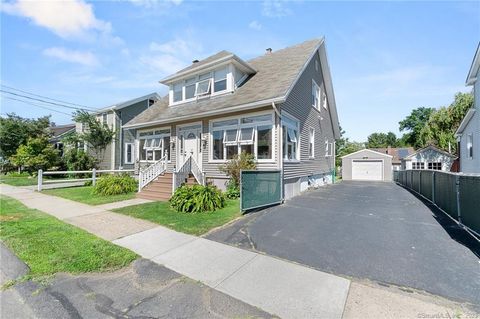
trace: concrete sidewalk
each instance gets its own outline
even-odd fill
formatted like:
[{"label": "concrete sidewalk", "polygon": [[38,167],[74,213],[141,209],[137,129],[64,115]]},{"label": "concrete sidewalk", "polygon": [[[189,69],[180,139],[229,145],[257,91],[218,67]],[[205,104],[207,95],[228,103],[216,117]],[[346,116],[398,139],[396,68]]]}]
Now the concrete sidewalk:
[{"label": "concrete sidewalk", "polygon": [[124,247],[128,248],[142,256],[207,285],[240,300],[283,318],[341,318],[347,297],[350,284],[349,280],[295,264],[212,241],[180,233],[158,225],[112,212],[106,211],[101,208],[83,204],[64,199],[10,186],[1,185],[1,193],[19,200],[27,206],[38,209]]},{"label": "concrete sidewalk", "polygon": [[230,296],[283,318],[360,318],[376,316],[389,317],[417,317],[423,314],[454,313],[458,309],[462,309],[461,305],[416,292],[402,292],[397,287],[385,288],[373,283],[352,283],[347,279],[319,271],[287,261],[194,236],[183,234],[155,224],[108,211],[101,207],[92,206],[11,186],[0,185],[0,193],[15,198],[29,207],[38,209],[129,249],[146,258],[207,285]]}]

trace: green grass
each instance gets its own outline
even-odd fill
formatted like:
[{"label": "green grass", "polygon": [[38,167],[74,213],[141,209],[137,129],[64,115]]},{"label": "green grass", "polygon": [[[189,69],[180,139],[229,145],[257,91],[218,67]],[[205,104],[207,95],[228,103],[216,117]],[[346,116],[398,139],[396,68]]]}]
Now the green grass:
[{"label": "green grass", "polygon": [[0,183],[4,183],[13,186],[26,186],[37,185],[37,179],[36,177],[28,176],[16,176],[0,175]]},{"label": "green grass", "polygon": [[114,195],[104,196],[93,194],[93,186],[85,186],[83,187],[75,187],[54,189],[50,189],[42,191],[45,194],[57,196],[79,202],[91,205],[98,205],[130,199],[135,198],[135,193],[124,194],[120,195]]},{"label": "green grass", "polygon": [[138,255],[126,249],[122,248],[71,225],[65,223],[40,211],[28,208],[19,202],[9,197],[0,196],[0,238],[12,251],[30,267],[29,279],[52,275],[59,272],[78,273],[98,271],[109,271],[121,268],[131,263]]},{"label": "green grass", "polygon": [[171,208],[169,202],[155,202],[126,207],[114,210],[116,212],[157,223],[177,231],[183,232],[188,234],[199,235],[203,234],[214,228],[222,225],[240,216],[239,200],[227,200],[225,207],[214,212],[198,213],[181,213],[177,212]]}]

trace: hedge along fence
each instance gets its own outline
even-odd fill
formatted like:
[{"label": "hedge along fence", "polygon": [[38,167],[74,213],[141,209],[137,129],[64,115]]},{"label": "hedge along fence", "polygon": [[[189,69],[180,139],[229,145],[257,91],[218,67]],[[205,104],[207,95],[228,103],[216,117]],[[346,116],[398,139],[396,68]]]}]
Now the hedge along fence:
[{"label": "hedge along fence", "polygon": [[408,170],[406,171],[394,171],[394,181],[401,185],[418,193],[441,209],[451,217],[470,230],[480,236],[480,175],[467,175],[429,170]]}]

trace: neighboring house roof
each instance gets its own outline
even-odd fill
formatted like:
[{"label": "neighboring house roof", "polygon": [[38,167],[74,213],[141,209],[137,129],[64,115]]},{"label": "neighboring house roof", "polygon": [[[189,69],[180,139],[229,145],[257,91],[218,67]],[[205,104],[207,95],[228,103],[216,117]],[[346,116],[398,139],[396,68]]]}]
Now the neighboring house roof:
[{"label": "neighboring house roof", "polygon": [[476,82],[479,69],[480,69],[480,41],[479,43],[473,60],[468,75],[467,74],[466,84],[467,86],[472,85]]},{"label": "neighboring house roof", "polygon": [[393,164],[401,164],[401,159],[404,158],[409,155],[414,153],[415,151],[413,147],[395,148],[389,147],[387,148],[374,148],[370,149],[373,150],[377,152],[387,154],[393,156],[392,163]]},{"label": "neighboring house roof", "polygon": [[361,150],[345,155],[340,158],[347,158],[352,156],[361,152],[366,152],[371,153],[375,155],[381,155],[381,156],[393,158],[393,156],[385,153],[380,152],[370,149],[361,149]]},{"label": "neighboring house roof", "polygon": [[193,62],[191,65],[161,80],[160,83],[167,84],[172,82],[181,77],[183,77],[189,74],[198,72],[199,71],[208,68],[224,61],[231,60],[235,61],[247,71],[247,73],[255,73],[256,71],[252,66],[234,54],[228,51],[223,50],[215,54],[197,62]]},{"label": "neighboring house roof", "polygon": [[257,72],[232,93],[186,103],[176,106],[169,107],[168,95],[130,121],[123,127],[139,127],[165,123],[175,120],[184,120],[191,119],[197,116],[205,116],[250,109],[267,106],[273,103],[283,103],[293,87],[315,53],[319,52],[330,112],[332,117],[333,129],[337,139],[339,135],[338,117],[328,63],[326,56],[325,43],[323,38],[308,41],[255,58],[246,62]]},{"label": "neighboring house roof", "polygon": [[473,117],[476,111],[474,108],[472,108],[468,110],[465,116],[459,126],[455,133],[457,136],[462,134],[464,130],[467,126],[470,121]]},{"label": "neighboring house roof", "polygon": [[139,102],[143,100],[151,99],[155,99],[157,101],[161,99],[162,98],[158,93],[154,92],[149,94],[136,98],[126,101],[109,106],[98,110],[96,114],[112,110],[118,110],[129,106]]},{"label": "neighboring house roof", "polygon": [[409,154],[411,155],[405,157],[404,159],[407,160],[412,158],[418,154],[428,150],[432,150],[444,154],[442,155],[448,156],[452,158],[457,158],[456,156],[451,154],[436,147],[432,145],[430,145],[426,147],[418,150],[412,154]]},{"label": "neighboring house roof", "polygon": [[71,132],[75,131],[75,124],[73,123],[71,124],[70,124],[54,126],[49,127],[49,129],[52,134],[51,140],[52,139],[57,139],[66,134],[70,132]]}]

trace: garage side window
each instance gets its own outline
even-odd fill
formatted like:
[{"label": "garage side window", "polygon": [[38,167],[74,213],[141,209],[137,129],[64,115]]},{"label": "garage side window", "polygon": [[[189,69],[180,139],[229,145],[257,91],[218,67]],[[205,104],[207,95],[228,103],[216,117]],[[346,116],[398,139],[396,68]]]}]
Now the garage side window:
[{"label": "garage side window", "polygon": [[473,134],[468,134],[467,137],[467,157],[471,159],[473,158]]},{"label": "garage side window", "polygon": [[423,169],[421,170],[425,169],[425,163],[423,162],[412,162],[412,169],[414,169],[418,170]]}]

